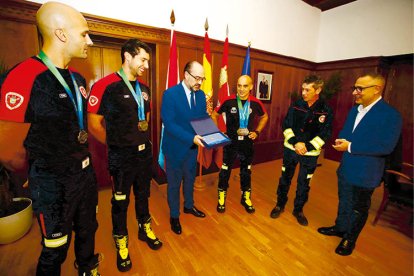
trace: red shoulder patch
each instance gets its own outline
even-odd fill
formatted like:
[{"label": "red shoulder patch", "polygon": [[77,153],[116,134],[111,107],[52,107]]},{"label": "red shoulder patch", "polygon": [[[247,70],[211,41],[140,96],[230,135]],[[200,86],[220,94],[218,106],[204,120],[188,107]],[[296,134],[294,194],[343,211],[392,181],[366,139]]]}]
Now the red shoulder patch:
[{"label": "red shoulder patch", "polygon": [[16,66],[13,70],[9,72],[1,88],[0,111],[0,120],[19,122],[24,122],[25,115],[30,98],[31,91],[35,80],[38,75],[47,70],[46,66],[38,60],[34,58],[29,58]]},{"label": "red shoulder patch", "polygon": [[98,113],[102,98],[103,95],[108,85],[109,85],[122,79],[115,73],[113,73],[97,81],[92,87],[89,98],[87,111],[91,113]]}]

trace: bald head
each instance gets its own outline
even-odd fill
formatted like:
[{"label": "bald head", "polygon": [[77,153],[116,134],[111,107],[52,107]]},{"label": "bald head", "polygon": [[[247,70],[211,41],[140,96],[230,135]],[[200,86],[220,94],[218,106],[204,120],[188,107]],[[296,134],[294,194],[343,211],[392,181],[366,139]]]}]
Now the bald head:
[{"label": "bald head", "polygon": [[62,3],[54,2],[47,2],[40,7],[36,15],[36,19],[39,30],[42,35],[44,39],[48,39],[48,37],[53,36],[54,31],[57,29],[64,29],[68,27],[71,23],[78,22],[86,22],[80,12],[69,6]]},{"label": "bald head", "polygon": [[89,29],[85,19],[79,11],[67,5],[56,2],[47,2],[40,7],[36,15],[37,26],[42,36],[43,40],[42,50],[52,61],[57,67],[65,68],[71,60],[73,58],[87,58],[87,48],[93,44],[89,36]]},{"label": "bald head", "polygon": [[250,94],[250,92],[253,88],[253,83],[252,78],[248,75],[243,75],[239,77],[237,83],[237,93],[240,99],[243,100],[247,100]]}]

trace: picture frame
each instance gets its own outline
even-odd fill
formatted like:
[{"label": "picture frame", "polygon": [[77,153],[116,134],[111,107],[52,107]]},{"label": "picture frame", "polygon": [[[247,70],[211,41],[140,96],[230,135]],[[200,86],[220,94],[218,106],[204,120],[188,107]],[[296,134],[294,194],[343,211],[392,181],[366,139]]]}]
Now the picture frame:
[{"label": "picture frame", "polygon": [[255,97],[263,102],[271,102],[272,92],[273,76],[273,72],[258,70],[257,69],[256,76],[255,93]]}]

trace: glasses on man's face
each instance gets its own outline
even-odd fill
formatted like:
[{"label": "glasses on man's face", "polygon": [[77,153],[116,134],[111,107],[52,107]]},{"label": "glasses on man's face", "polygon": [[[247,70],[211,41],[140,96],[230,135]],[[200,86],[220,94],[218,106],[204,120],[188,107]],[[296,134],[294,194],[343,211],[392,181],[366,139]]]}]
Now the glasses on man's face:
[{"label": "glasses on man's face", "polygon": [[363,90],[377,86],[378,85],[374,85],[365,87],[359,86],[352,86],[351,88],[352,92],[355,91],[357,91],[357,93],[362,93],[363,91]]},{"label": "glasses on man's face", "polygon": [[191,76],[198,82],[202,82],[206,80],[206,78],[204,77],[196,76],[192,75],[188,70],[187,73]]}]

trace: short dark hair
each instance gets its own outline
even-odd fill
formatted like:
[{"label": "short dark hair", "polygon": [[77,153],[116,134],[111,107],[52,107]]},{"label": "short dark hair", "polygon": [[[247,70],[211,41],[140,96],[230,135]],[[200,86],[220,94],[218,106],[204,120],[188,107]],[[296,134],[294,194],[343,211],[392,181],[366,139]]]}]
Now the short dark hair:
[{"label": "short dark hair", "polygon": [[151,52],[151,48],[144,42],[138,39],[128,39],[123,45],[121,49],[121,54],[122,64],[124,63],[125,59],[124,55],[126,51],[128,53],[133,57],[138,54],[139,54],[140,49],[142,49],[146,52],[150,54]]},{"label": "short dark hair", "polygon": [[319,76],[315,75],[310,75],[306,77],[305,78],[303,82],[305,84],[315,83],[314,84],[313,86],[315,90],[319,88],[323,88],[324,83],[323,79]]}]

